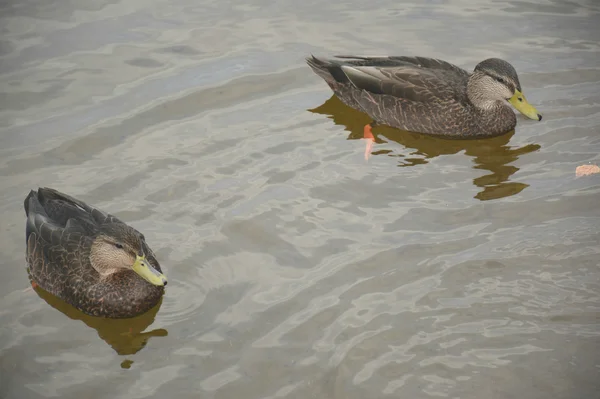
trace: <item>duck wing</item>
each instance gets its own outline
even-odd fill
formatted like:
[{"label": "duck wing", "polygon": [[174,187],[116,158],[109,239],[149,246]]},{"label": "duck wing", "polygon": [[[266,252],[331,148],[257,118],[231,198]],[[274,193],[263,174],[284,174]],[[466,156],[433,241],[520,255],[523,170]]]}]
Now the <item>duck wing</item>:
[{"label": "duck wing", "polygon": [[457,102],[461,104],[467,104],[466,89],[469,73],[461,68],[442,60],[422,57],[360,57],[342,56],[341,59],[352,58],[352,61],[340,63],[339,68],[351,83],[357,88],[373,94],[389,95],[412,103],[431,104]]},{"label": "duck wing", "polygon": [[81,269],[83,265],[71,260],[77,260],[80,253],[90,247],[91,239],[87,233],[94,226],[79,219],[69,219],[65,216],[67,212],[54,204],[45,202],[44,197],[40,196],[41,190],[36,192],[32,190],[25,200],[25,209],[27,217],[26,226],[27,261],[29,265],[30,278],[47,291],[60,296],[69,285],[64,282],[82,273],[74,269]]},{"label": "duck wing", "polygon": [[38,244],[44,248],[44,255],[47,260],[51,259],[50,248],[55,252],[61,249],[70,253],[85,244],[82,240],[90,239],[102,230],[102,225],[108,223],[123,223],[119,219],[96,208],[90,206],[81,201],[53,189],[40,187],[37,191],[31,190],[24,202],[24,206],[27,218],[26,227],[26,238],[27,242],[33,233]]},{"label": "duck wing", "polygon": [[[26,237],[27,241],[33,233],[37,238],[51,245],[61,245],[63,241],[68,242],[70,237],[65,235],[65,230],[68,220],[66,210],[54,203],[47,203],[41,195],[39,191],[37,192],[32,190],[26,198],[24,204],[27,219],[26,224]],[[78,226],[73,231],[81,233],[82,228]]]},{"label": "duck wing", "polygon": [[68,195],[51,188],[39,188],[37,192],[31,191],[37,196],[38,200],[50,218],[63,225],[70,219],[76,219],[83,220],[96,225],[100,225],[108,223],[124,223],[117,218],[107,213],[85,203]]}]

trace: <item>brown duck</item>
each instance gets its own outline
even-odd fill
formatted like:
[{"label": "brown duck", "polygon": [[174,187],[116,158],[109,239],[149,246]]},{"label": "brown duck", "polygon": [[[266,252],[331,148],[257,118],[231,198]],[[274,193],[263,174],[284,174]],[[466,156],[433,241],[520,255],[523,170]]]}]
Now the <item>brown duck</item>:
[{"label": "brown duck", "polygon": [[88,315],[112,318],[127,318],[146,312],[157,304],[164,293],[164,287],[167,282],[158,262],[141,233],[113,216],[48,187],[29,192],[24,202],[26,217],[26,253],[31,281],[50,293],[60,298]]},{"label": "brown duck", "polygon": [[323,59],[312,56],[306,60],[308,64],[329,86],[338,98],[347,105],[369,115],[374,121],[365,127],[365,137],[370,134],[370,127],[379,124],[414,132],[458,139],[494,137],[513,130],[518,122],[508,103],[529,118],[541,121],[542,117],[523,95],[517,74],[513,66],[502,59],[492,58],[479,62],[472,74],[446,61],[431,58],[402,56],[370,57],[350,56],[338,56],[334,59]]}]

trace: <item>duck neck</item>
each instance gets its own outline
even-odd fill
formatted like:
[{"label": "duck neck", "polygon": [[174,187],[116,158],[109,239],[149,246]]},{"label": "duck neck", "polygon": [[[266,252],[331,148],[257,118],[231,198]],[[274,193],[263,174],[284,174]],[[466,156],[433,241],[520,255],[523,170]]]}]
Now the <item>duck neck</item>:
[{"label": "duck neck", "polygon": [[492,99],[486,98],[485,94],[486,90],[483,86],[484,78],[483,80],[485,74],[479,71],[474,71],[470,76],[467,83],[467,96],[470,102],[478,109],[485,112],[492,112],[504,106],[502,102]]},{"label": "duck neck", "polygon": [[512,109],[505,101],[491,100],[483,95],[486,91],[482,86],[485,82],[482,78],[482,72],[475,71],[470,77],[467,86],[467,95],[469,100],[473,106],[478,116],[477,118],[481,125],[487,127],[486,135],[493,136],[503,134],[514,129],[517,121],[515,113]]}]

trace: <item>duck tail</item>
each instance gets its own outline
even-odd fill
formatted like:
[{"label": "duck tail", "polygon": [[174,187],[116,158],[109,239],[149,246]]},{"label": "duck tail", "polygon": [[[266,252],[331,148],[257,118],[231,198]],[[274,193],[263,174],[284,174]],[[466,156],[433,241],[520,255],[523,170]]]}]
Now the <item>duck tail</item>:
[{"label": "duck tail", "polygon": [[26,222],[26,243],[31,233],[37,231],[36,222],[36,216],[46,219],[47,215],[45,210],[39,199],[39,192],[32,189],[27,196],[24,202],[24,206],[27,219]]},{"label": "duck tail", "polygon": [[94,209],[94,208],[84,203],[84,202],[64,193],[52,188],[44,187],[38,189],[38,198],[41,204],[44,206],[52,201],[60,201],[69,205],[74,206],[85,212],[91,213]]},{"label": "duck tail", "polygon": [[46,187],[39,187],[38,190],[38,198],[42,204],[54,200],[59,200],[71,203],[78,203],[81,202],[75,199],[69,196],[54,189]]},{"label": "duck tail", "polygon": [[323,79],[330,85],[337,83],[349,83],[349,80],[341,68],[343,63],[339,61],[327,59],[320,59],[311,54],[311,57],[307,57],[306,60],[307,64],[311,67],[314,72]]},{"label": "duck tail", "polygon": [[37,202],[37,195],[38,195],[37,191],[33,190],[31,190],[27,196],[24,201],[24,207],[26,216],[29,216],[30,209],[32,200]]}]

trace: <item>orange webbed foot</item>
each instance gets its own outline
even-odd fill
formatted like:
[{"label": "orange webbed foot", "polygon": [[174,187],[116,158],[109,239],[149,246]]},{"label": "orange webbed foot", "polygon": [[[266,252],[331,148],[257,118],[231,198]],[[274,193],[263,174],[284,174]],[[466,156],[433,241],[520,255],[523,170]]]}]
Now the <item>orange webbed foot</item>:
[{"label": "orange webbed foot", "polygon": [[371,153],[374,141],[374,136],[372,132],[372,124],[367,124],[364,128],[363,139],[367,140],[366,141],[366,145],[365,147],[364,156],[365,160],[368,160]]}]

